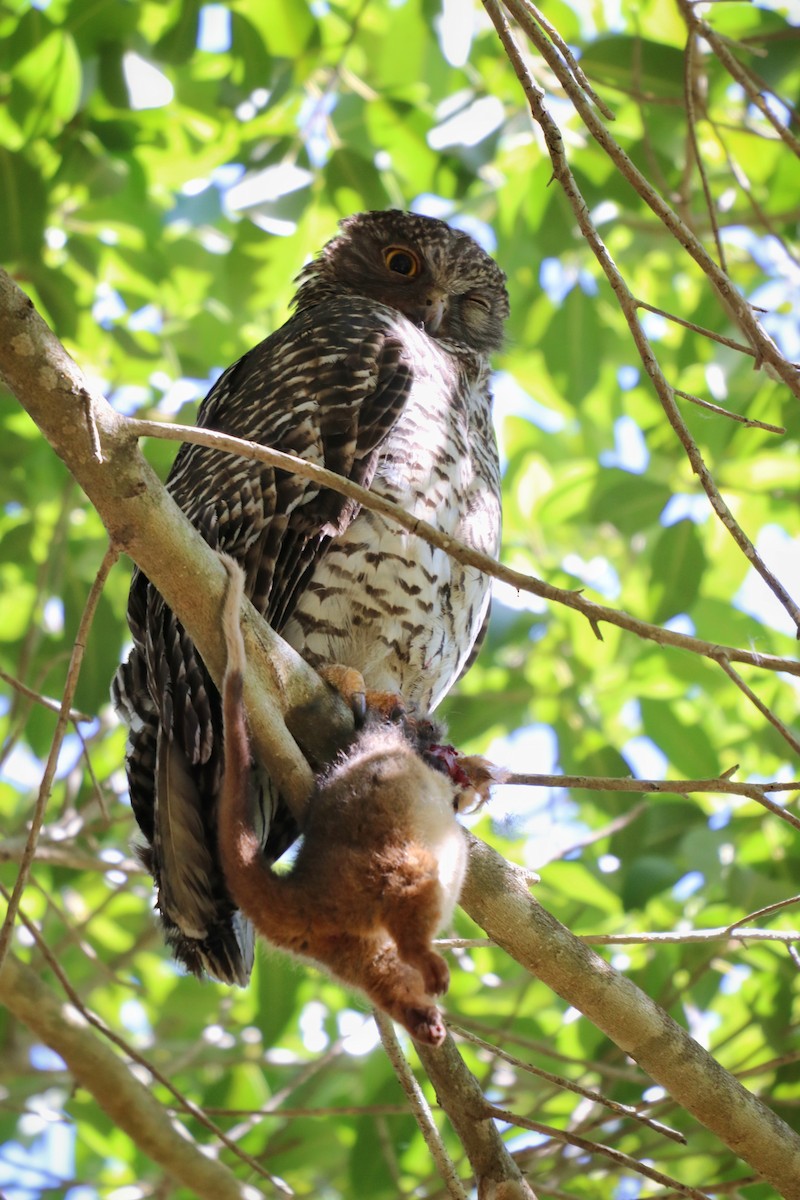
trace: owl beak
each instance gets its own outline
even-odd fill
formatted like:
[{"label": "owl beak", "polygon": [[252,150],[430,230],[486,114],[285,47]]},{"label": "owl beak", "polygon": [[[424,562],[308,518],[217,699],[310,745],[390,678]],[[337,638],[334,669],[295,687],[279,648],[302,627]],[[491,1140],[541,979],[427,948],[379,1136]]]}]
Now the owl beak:
[{"label": "owl beak", "polygon": [[447,294],[436,289],[431,289],[419,303],[415,305],[413,313],[409,312],[409,316],[424,328],[426,332],[434,336],[438,333],[447,313],[448,303]]}]

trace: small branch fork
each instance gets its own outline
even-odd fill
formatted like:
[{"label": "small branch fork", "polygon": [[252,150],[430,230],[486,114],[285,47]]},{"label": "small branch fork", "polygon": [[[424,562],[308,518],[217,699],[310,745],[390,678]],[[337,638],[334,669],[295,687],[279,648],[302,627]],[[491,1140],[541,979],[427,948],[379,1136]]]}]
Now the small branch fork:
[{"label": "small branch fork", "polygon": [[800,675],[800,663],[792,659],[769,655],[709,642],[643,621],[627,613],[598,604],[586,598],[582,592],[560,588],[504,565],[441,532],[433,526],[409,514],[399,506],[336,474],[296,456],[235,437],[200,428],[144,420],[124,419],[125,430],[134,437],[154,436],[165,439],[199,444],[263,462],[317,482],[355,500],[365,508],[385,516],[429,543],[442,549],[459,562],[471,566],[517,589],[563,605],[583,614],[597,633],[600,623],[612,624],[657,643],[691,651],[718,662],[721,657],[764,669]]},{"label": "small branch fork", "polygon": [[[750,306],[725,273],[714,261],[693,233],[643,175],[598,118],[581,85],[577,82],[564,59],[535,19],[535,11],[528,0],[505,0],[504,5],[524,31],[553,72],[591,134],[636,191],[708,277],[726,311],[739,326],[754,349],[757,366],[765,365],[788,386],[794,395],[800,398],[800,372],[786,360],[755,318]],[[541,109],[542,95],[532,80],[524,64],[498,0],[484,0],[484,6],[493,22],[529,101]],[[539,118],[534,112],[534,119],[540,124]]]}]

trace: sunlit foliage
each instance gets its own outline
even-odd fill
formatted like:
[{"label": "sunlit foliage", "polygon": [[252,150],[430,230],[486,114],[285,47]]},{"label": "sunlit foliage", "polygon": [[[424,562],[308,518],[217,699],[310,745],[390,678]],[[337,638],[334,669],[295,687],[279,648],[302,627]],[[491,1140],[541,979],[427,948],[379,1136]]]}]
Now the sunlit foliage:
[{"label": "sunlit foliage", "polygon": [[[303,0],[222,4],[7,0],[0,10],[0,257],[89,376],[121,411],[188,421],[217,373],[285,319],[294,275],[347,212],[407,206],[455,221],[491,250],[508,275],[511,306],[507,348],[497,359],[497,426],[505,472],[504,563],[657,625],[764,655],[794,656],[794,623],[711,508],[641,365],[621,309],[584,239],[486,13],[470,0]],[[151,886],[130,856],[133,827],[122,771],[124,735],[108,708],[108,684],[126,641],[127,561],[114,569],[95,618],[74,705],[87,717],[68,737],[13,947],[59,991],[44,945],[84,1002],[297,1194],[325,1198],[444,1194],[363,1005],[316,973],[264,952],[249,990],[235,993],[179,975],[150,918]],[[601,641],[581,614],[498,584],[490,635],[477,665],[445,706],[453,741],[521,771],[657,779],[796,780],[798,676],[734,663],[766,714],[715,661],[604,623]],[[629,156],[727,271],[789,360],[798,360],[800,165],[787,142],[705,45],[697,42],[685,84],[687,25],[679,6],[657,0],[605,5],[557,0],[546,11],[617,119],[608,126]],[[645,795],[587,787],[502,789],[472,827],[511,859],[540,870],[539,900],[575,933],[594,935],[721,928],[800,892],[795,830],[750,798],[711,789]],[[532,51],[529,64],[565,137],[567,156],[595,224],[636,298],[660,311],[638,311],[669,384],[718,408],[677,399],[692,436],[736,521],[789,593],[800,594],[798,399],[746,355],[664,315],[743,341],[703,274],[582,126],[544,62]],[[57,700],[83,605],[107,544],[102,524],[15,400],[0,393],[0,666],[3,670],[0,881],[12,887],[56,715],[12,681]],[[456,949],[447,1008],[455,1021],[522,1059],[639,1106],[688,1135],[686,1149],[464,1042],[462,1053],[494,1103],[620,1149],[697,1188],[745,1177],[748,1168],[667,1099],[594,1027],[495,948]],[[784,941],[716,941],[610,946],[608,957],[797,1128],[797,968]],[[0,1186],[9,1198],[162,1196],[160,1173],[46,1051],[0,1009]],[[799,38],[782,5],[714,4],[706,17],[755,76],[776,124],[798,135]],[[666,1194],[619,1165],[511,1127],[506,1135],[540,1196],[630,1197]],[[799,927],[791,908],[749,922],[777,932]],[[174,453],[164,442],[147,448],[162,473]],[[188,1116],[190,1133],[217,1148],[215,1137]],[[252,1172],[225,1149],[221,1156],[245,1180]],[[455,933],[473,938],[482,932],[460,915]],[[772,1192],[756,1183],[738,1194],[765,1200]],[[791,789],[770,798],[795,809]],[[778,428],[738,423],[721,410]]]}]

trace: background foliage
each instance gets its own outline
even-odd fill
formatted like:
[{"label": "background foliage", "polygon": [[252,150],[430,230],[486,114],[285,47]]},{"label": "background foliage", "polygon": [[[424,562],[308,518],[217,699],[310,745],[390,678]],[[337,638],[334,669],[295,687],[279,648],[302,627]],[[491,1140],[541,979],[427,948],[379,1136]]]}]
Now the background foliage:
[{"label": "background foliage", "polygon": [[[794,625],[712,511],[638,361],[624,318],[573,217],[489,20],[470,0],[318,0],[288,4],[55,0],[36,6],[6,0],[0,13],[0,256],[84,369],[123,411],[188,420],[218,372],[285,319],[294,274],[347,213],[370,207],[414,207],[461,223],[489,247],[508,274],[512,317],[495,390],[505,484],[504,562],[658,624],[765,654],[792,656]],[[89,720],[67,739],[15,947],[51,980],[39,940],[49,948],[83,1001],[300,1196],[443,1195],[367,1013],[333,983],[265,952],[249,991],[234,993],[178,975],[149,917],[151,886],[129,857],[133,825],[122,774],[124,735],[107,707],[108,683],[124,646],[128,564],[118,565],[103,591],[75,700]],[[796,747],[781,730],[797,713],[797,677],[742,667],[767,716],[716,663],[606,625],[600,642],[582,616],[498,585],[490,637],[477,666],[445,706],[453,740],[521,771],[706,780],[738,765],[736,779],[785,782],[797,777]],[[715,237],[690,136],[693,128],[729,273],[789,359],[797,359],[799,160],[702,42],[688,77],[695,122],[686,119],[686,21],[680,7],[657,0],[607,5],[553,2],[547,12],[616,116],[612,134],[712,252]],[[794,828],[750,799],[712,791],[639,795],[586,789],[500,788],[474,829],[513,860],[541,869],[540,901],[575,933],[612,935],[725,927],[800,890]],[[16,402],[0,394],[0,665],[3,671],[0,878],[10,888],[56,716],[11,683],[58,698],[81,611],[107,542],[101,523]],[[685,1149],[465,1042],[461,1050],[494,1103],[651,1161],[687,1185],[714,1190],[746,1175],[746,1167],[673,1104],[592,1025],[492,947],[457,949],[447,1007],[454,1020],[521,1058],[652,1112],[690,1137]],[[798,401],[739,352],[652,312],[643,321],[670,384],[737,414],[781,427],[776,433],[679,401],[695,440],[735,517],[790,592],[798,590]],[[798,1129],[797,962],[785,939],[611,946],[608,956]],[[0,1011],[0,1183],[8,1196],[180,1196],[25,1030]],[[742,340],[705,278],[581,126],[546,66],[534,55],[530,65],[564,134],[569,162],[608,249],[639,299],[696,325]],[[798,14],[788,4],[715,4],[708,18],[757,76],[777,123],[797,133]],[[511,1127],[507,1137],[541,1197],[671,1195],[607,1159]],[[785,934],[797,920],[781,909],[755,922]],[[165,472],[174,450],[152,443],[149,456]],[[767,1198],[765,1185],[742,1183],[736,1195]],[[190,1132],[216,1147],[215,1139],[189,1117]],[[459,915],[459,936],[481,932]]]}]

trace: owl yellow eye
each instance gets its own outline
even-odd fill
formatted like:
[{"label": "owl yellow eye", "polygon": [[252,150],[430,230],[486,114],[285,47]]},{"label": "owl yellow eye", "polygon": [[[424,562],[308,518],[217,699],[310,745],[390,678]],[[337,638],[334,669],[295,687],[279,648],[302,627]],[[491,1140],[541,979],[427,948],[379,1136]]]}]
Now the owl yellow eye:
[{"label": "owl yellow eye", "polygon": [[388,246],[383,253],[385,265],[391,271],[399,274],[408,278],[414,278],[420,272],[420,260],[414,252],[404,247],[396,246]]}]

